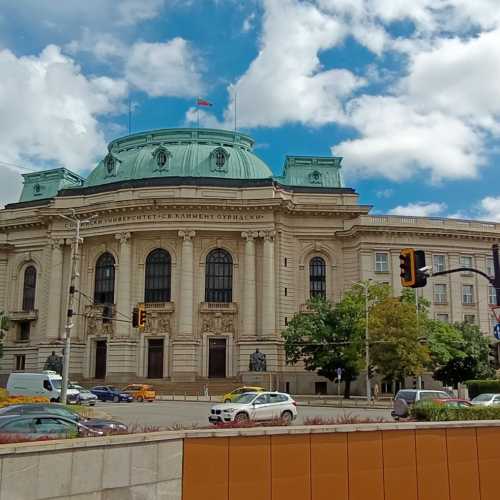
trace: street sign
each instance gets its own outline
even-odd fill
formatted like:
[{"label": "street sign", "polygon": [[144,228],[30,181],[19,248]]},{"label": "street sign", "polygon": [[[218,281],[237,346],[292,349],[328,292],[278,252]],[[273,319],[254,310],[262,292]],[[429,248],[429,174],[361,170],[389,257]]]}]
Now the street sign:
[{"label": "street sign", "polygon": [[[343,369],[339,368],[338,367],[336,371],[338,380],[340,381],[342,377],[342,370]],[[500,327],[500,323],[498,326]]]},{"label": "street sign", "polygon": [[493,333],[494,337],[498,340],[500,340],[500,323],[498,323],[494,326]]}]

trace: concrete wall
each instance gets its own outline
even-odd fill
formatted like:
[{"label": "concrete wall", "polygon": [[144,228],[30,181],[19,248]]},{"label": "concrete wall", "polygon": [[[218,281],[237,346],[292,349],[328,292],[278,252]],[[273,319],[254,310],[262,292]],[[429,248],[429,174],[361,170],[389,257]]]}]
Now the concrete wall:
[{"label": "concrete wall", "polygon": [[0,500],[40,500],[44,499],[93,500],[181,500],[182,459],[183,453],[181,436],[172,432],[163,432],[104,438],[94,438],[0,446]]}]

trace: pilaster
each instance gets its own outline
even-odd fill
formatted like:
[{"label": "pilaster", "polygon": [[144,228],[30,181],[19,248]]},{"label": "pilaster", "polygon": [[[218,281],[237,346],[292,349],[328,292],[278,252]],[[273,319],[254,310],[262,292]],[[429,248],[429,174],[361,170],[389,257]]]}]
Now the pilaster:
[{"label": "pilaster", "polygon": [[[117,233],[115,237],[119,242],[119,260],[118,269],[117,290],[116,309],[118,313],[114,316],[118,319],[124,319],[124,315],[127,316],[131,314],[131,305],[130,301],[131,293],[131,277],[132,273],[131,264],[131,243],[130,245],[131,232]],[[130,324],[123,321],[117,321],[115,329],[117,339],[118,338],[128,337],[130,332]]]},{"label": "pilaster", "polygon": [[[63,271],[63,250],[64,240],[60,240],[53,239],[49,244],[51,249],[50,270],[50,274],[48,290],[49,301],[48,302],[48,310],[46,334],[47,339],[53,339],[62,338],[61,319],[61,308],[66,302],[66,294],[62,293]],[[55,297],[60,297],[62,300],[54,300]]]},{"label": "pilaster", "polygon": [[275,335],[276,325],[275,281],[274,244],[275,231],[261,231],[258,235],[264,238],[263,247],[263,273],[262,282],[263,286],[262,293],[262,325],[261,336],[265,338]]},{"label": "pilaster", "polygon": [[255,238],[259,236],[257,232],[242,232],[241,234],[245,240],[245,259],[244,263],[245,267],[244,273],[243,296],[242,306],[243,304],[242,321],[243,326],[242,331],[242,336],[248,337],[252,337],[256,336],[256,265]]},{"label": "pilaster", "polygon": [[193,269],[194,264],[193,240],[195,236],[195,231],[182,230],[178,232],[179,237],[182,238],[181,273],[181,286],[179,316],[179,336],[185,338],[193,338],[193,297],[194,287],[193,280],[194,276]]}]

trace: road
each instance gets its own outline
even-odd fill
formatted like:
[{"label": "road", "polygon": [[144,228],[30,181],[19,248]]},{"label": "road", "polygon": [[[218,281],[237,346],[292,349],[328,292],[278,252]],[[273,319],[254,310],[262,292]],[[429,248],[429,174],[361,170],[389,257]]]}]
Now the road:
[{"label": "road", "polygon": [[[98,403],[95,408],[104,412],[113,418],[130,425],[152,426],[165,428],[179,425],[188,426],[193,425],[198,426],[207,426],[210,407],[215,403],[204,402],[164,401],[156,401],[152,403]],[[383,418],[390,419],[390,411],[382,409],[365,409],[361,408],[343,409],[327,407],[298,406],[299,417],[293,424],[302,425],[305,418],[319,416],[325,418],[334,418],[349,415],[364,418],[378,419]]]}]

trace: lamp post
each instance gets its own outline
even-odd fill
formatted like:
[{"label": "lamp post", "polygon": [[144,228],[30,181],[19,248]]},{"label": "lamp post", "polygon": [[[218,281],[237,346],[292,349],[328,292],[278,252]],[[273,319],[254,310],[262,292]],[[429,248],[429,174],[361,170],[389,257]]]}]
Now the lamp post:
[{"label": "lamp post", "polygon": [[369,374],[370,359],[369,338],[369,328],[368,324],[369,316],[369,311],[368,304],[370,279],[366,282],[355,282],[354,285],[360,286],[364,289],[365,299],[365,354],[366,374],[365,378],[366,388],[366,397],[368,402],[372,401],[371,400],[371,386]]}]

